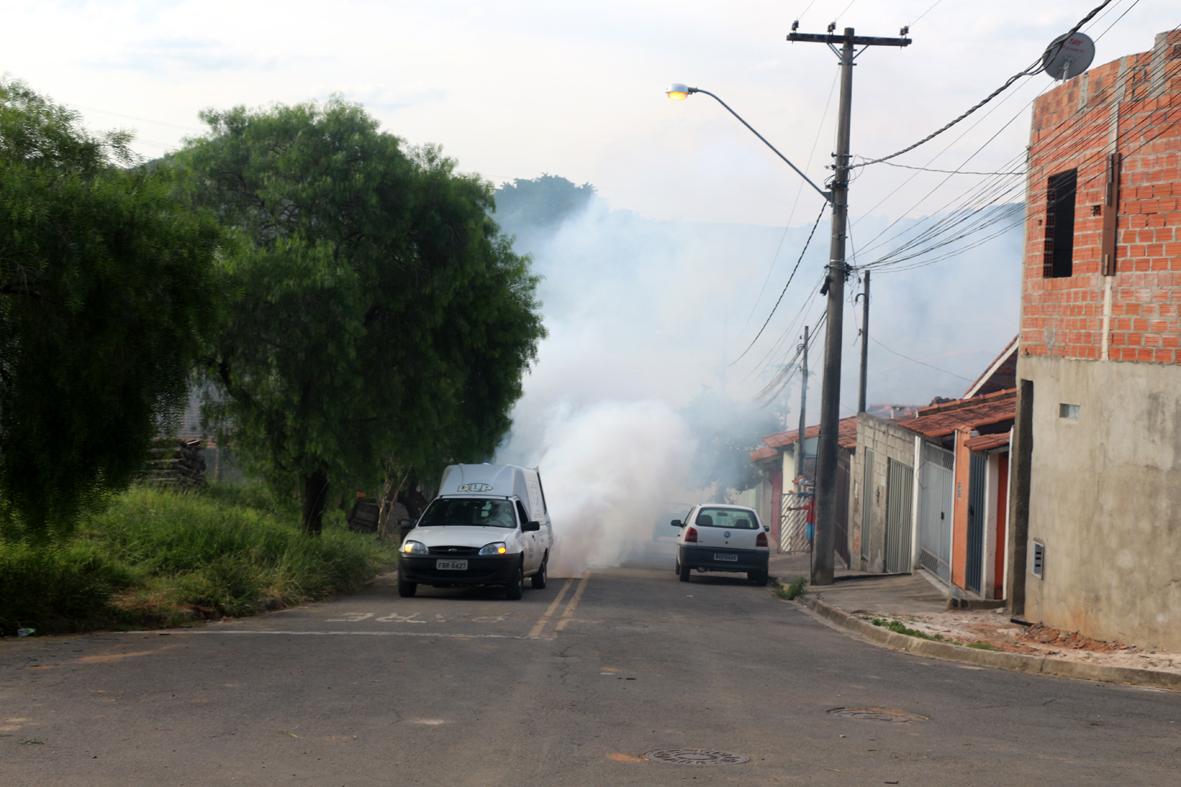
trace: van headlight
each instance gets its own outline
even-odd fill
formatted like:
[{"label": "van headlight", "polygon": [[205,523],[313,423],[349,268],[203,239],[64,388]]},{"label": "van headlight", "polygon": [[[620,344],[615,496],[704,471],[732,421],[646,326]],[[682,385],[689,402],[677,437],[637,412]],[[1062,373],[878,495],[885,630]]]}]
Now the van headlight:
[{"label": "van headlight", "polygon": [[401,550],[404,555],[428,555],[428,548],[422,543],[414,540],[407,540],[402,545]]},{"label": "van headlight", "polygon": [[481,556],[494,556],[507,554],[507,547],[505,542],[495,542],[486,545],[480,549],[478,554]]}]

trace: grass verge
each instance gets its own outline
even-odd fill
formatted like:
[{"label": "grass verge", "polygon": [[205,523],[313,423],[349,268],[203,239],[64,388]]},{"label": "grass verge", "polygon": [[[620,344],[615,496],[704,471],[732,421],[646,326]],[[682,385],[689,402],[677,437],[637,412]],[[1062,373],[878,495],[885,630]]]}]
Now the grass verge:
[{"label": "grass verge", "polygon": [[885,628],[893,632],[922,639],[934,641],[948,641],[939,634],[931,634],[915,629],[908,627],[900,621],[896,620],[888,620],[881,618],[872,618],[873,625]]},{"label": "grass verge", "polygon": [[113,498],[103,510],[85,517],[70,537],[52,543],[34,543],[27,540],[0,540],[0,633],[10,635],[19,627],[35,628],[38,633],[77,631],[108,627],[144,627],[174,625],[201,618],[247,615],[356,589],[397,558],[393,546],[347,530],[339,511],[326,515],[323,534],[318,538],[304,537],[299,530],[297,507],[277,500],[260,487],[213,487],[204,492],[184,495],[139,486]]},{"label": "grass verge", "polygon": [[807,591],[807,580],[802,577],[798,577],[789,584],[785,585],[781,583],[776,585],[775,592],[780,598],[787,600],[794,600],[805,595]]}]

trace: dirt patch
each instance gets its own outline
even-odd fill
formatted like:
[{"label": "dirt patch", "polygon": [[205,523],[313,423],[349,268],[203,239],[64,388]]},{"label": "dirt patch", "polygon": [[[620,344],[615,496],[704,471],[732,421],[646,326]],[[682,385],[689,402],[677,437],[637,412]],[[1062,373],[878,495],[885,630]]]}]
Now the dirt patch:
[{"label": "dirt patch", "polygon": [[[890,616],[905,625],[933,638],[939,637],[954,644],[1034,656],[1041,656],[1093,664],[1181,673],[1181,654],[1148,650],[1124,643],[1091,639],[1076,632],[1069,632],[1042,625],[1026,626],[1013,623],[1001,612],[989,610],[951,610],[940,613]],[[873,615],[861,614],[861,618],[871,622]]]}]

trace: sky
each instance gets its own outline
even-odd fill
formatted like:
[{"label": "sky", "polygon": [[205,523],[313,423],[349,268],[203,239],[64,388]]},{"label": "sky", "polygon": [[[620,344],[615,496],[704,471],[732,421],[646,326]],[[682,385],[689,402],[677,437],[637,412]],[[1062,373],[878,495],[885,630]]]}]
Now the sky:
[{"label": "sky", "polygon": [[[662,95],[669,82],[682,82],[715,91],[817,181],[824,179],[834,136],[836,63],[826,46],[785,42],[791,21],[799,18],[801,31],[821,32],[831,20],[867,35],[895,36],[908,23],[913,44],[905,49],[875,48],[862,54],[855,72],[852,146],[855,156],[890,153],[938,128],[1033,60],[1099,0],[1032,3],[1015,0],[789,0],[551,2],[538,0],[396,2],[369,0],[323,2],[6,0],[0,34],[0,71],[77,110],[92,129],[125,128],[136,132],[135,150],[151,159],[202,130],[201,109],[320,100],[336,93],[364,105],[389,130],[413,144],[437,143],[466,170],[497,182],[549,173],[592,184],[612,207],[659,219],[784,226],[806,222],[819,196],[801,190],[801,181],[720,107],[702,95],[677,104]],[[1021,81],[985,119],[957,141],[959,129],[898,161],[954,169],[991,136],[997,136],[969,165],[987,171],[1020,156],[1028,131],[1028,102],[1051,81],[1043,74]],[[1098,38],[1096,64],[1150,48],[1154,35],[1181,22],[1174,0],[1115,0],[1087,29]],[[923,198],[942,176],[878,166],[865,169],[852,188],[853,218],[915,216],[938,209],[941,194]]]}]

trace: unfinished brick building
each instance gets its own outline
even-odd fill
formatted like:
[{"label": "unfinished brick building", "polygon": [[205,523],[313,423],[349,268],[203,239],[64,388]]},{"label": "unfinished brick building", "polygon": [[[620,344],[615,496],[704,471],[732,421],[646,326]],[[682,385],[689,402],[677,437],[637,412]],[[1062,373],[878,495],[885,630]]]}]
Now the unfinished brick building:
[{"label": "unfinished brick building", "polygon": [[1030,141],[1020,343],[1018,407],[1010,511],[1012,526],[1008,596],[1015,614],[1092,636],[1181,649],[1181,140],[1181,31],[1159,34],[1151,51],[1120,58],[1066,81],[1035,102]]}]

